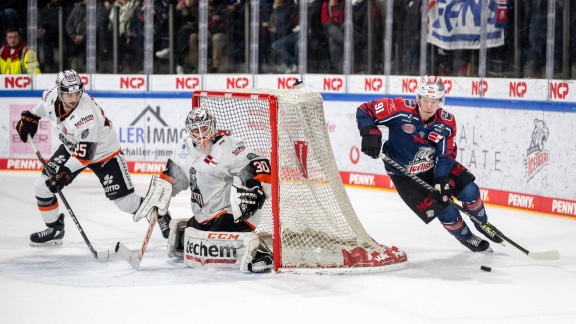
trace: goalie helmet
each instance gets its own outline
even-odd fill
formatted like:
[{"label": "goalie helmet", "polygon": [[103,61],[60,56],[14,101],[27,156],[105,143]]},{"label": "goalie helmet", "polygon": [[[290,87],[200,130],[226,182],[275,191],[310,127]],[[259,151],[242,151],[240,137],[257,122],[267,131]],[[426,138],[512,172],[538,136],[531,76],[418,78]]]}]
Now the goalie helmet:
[{"label": "goalie helmet", "polygon": [[445,96],[445,87],[442,78],[435,76],[427,76],[427,75],[423,77],[418,89],[417,99],[423,98],[440,99],[440,106],[444,106]]},{"label": "goalie helmet", "polygon": [[204,152],[210,151],[213,142],[215,131],[216,123],[214,115],[206,108],[197,108],[189,112],[186,121],[186,127],[190,136],[194,142],[196,148]]},{"label": "goalie helmet", "polygon": [[84,90],[83,84],[81,79],[77,72],[71,69],[70,70],[66,70],[58,73],[56,80],[56,85],[59,99],[62,99],[62,93],[70,93],[81,92],[80,95],[82,95]]}]

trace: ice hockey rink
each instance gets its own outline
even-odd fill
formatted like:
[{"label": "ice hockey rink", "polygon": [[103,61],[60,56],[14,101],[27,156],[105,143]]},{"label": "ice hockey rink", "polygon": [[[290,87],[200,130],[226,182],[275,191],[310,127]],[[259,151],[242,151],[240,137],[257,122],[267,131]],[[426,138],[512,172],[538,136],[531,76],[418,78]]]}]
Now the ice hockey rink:
[{"label": "ice hockey rink", "polygon": [[[495,253],[483,254],[469,252],[448,234],[436,220],[427,226],[414,216],[393,191],[348,187],[347,191],[358,215],[367,231],[380,243],[397,246],[408,254],[409,267],[393,272],[347,275],[245,274],[238,272],[198,270],[184,267],[183,263],[166,256],[165,241],[156,227],[138,272],[113,252],[116,242],[120,241],[135,251],[140,247],[148,226],[147,222],[133,223],[131,216],[120,211],[106,198],[95,176],[89,173],[82,174],[63,192],[95,250],[111,250],[108,262],[98,262],[92,256],[71,218],[66,213],[66,233],[62,247],[35,248],[28,246],[30,233],[46,228],[37,210],[32,187],[38,172],[0,171],[0,204],[4,211],[0,221],[0,323],[344,323],[576,323],[576,219],[533,213],[487,205],[490,222],[517,243],[534,252],[558,250],[562,258],[554,261],[535,261],[514,248],[492,244]],[[189,217],[189,196],[186,191],[171,201],[171,212],[174,218]],[[150,175],[135,175],[136,191],[145,195]],[[491,273],[480,270],[480,265],[492,267]]]}]

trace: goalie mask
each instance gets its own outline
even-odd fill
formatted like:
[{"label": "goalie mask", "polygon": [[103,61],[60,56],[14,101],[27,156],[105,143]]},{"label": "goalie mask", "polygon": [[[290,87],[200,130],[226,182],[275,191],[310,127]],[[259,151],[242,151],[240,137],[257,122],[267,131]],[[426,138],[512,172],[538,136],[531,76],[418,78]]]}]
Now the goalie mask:
[{"label": "goalie mask", "polygon": [[209,152],[212,146],[214,133],[215,133],[215,116],[206,108],[196,108],[189,113],[186,120],[186,125],[189,135],[192,139],[197,149],[203,152]]},{"label": "goalie mask", "polygon": [[82,95],[84,91],[83,83],[80,77],[76,71],[69,69],[71,70],[66,70],[58,73],[56,80],[57,93],[59,98],[62,99],[62,93],[71,93],[80,92],[80,95]]},{"label": "goalie mask", "polygon": [[436,99],[440,99],[440,106],[444,106],[445,98],[445,88],[443,80],[439,77],[435,76],[424,76],[418,88],[417,98],[418,100],[423,97],[425,98]]}]

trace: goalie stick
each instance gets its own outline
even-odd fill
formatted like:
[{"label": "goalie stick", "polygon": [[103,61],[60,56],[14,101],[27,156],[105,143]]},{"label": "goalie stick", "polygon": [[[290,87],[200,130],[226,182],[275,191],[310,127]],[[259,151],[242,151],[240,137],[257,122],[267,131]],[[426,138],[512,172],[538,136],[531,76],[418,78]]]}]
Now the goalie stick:
[{"label": "goalie stick", "polygon": [[[560,258],[559,252],[555,250],[540,252],[533,252],[529,251],[510,239],[499,230],[488,222],[484,223],[479,219],[467,211],[452,199],[448,199],[449,204],[453,206],[461,212],[467,215],[473,221],[479,225],[491,231],[504,240],[534,260],[556,260]],[[433,187],[415,175],[383,153],[380,153],[380,158],[382,159],[394,167],[431,192],[435,190]]]},{"label": "goalie stick", "polygon": [[[107,261],[109,257],[109,250],[101,251],[96,251],[93,247],[86,235],[78,220],[64,196],[59,188],[57,188],[57,193],[60,199],[65,206],[70,216],[73,220],[76,226],[92,254],[98,261]],[[47,166],[41,154],[37,148],[31,136],[28,134],[28,141],[31,145],[37,156],[44,168],[50,180],[54,181],[52,172]]]},{"label": "goalie stick", "polygon": [[154,208],[148,229],[145,237],[141,247],[138,254],[135,254],[130,250],[122,243],[118,242],[115,248],[115,252],[121,256],[125,260],[136,270],[139,270],[142,259],[152,234],[154,228],[157,222],[158,213],[157,208]]}]

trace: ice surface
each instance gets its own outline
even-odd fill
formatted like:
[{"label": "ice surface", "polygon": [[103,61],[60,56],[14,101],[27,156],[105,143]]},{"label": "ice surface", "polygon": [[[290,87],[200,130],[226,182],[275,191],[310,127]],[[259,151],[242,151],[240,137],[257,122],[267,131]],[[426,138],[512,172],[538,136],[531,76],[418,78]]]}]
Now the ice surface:
[{"label": "ice surface", "polygon": [[[527,212],[487,205],[490,221],[510,238],[531,251],[558,250],[563,257],[556,261],[534,261],[514,248],[492,244],[495,253],[488,255],[469,252],[448,234],[436,220],[426,226],[404,205],[395,192],[355,188],[347,189],[358,215],[368,232],[380,243],[397,246],[407,253],[410,263],[407,269],[394,272],[358,275],[346,275],[244,274],[237,272],[197,270],[184,267],[182,262],[167,258],[164,239],[156,228],[138,272],[113,252],[116,242],[121,241],[135,251],[140,247],[147,228],[147,222],[133,223],[131,216],[120,211],[107,199],[94,174],[83,173],[63,192],[96,250],[110,249],[110,261],[100,263],[93,258],[70,217],[66,214],[66,233],[62,247],[34,248],[28,245],[30,233],[46,228],[38,213],[33,192],[33,185],[38,172],[0,172],[0,205],[4,211],[0,219],[0,323],[238,323],[566,323],[576,323],[576,219]],[[189,217],[189,196],[186,191],[174,199],[170,207],[173,218]],[[137,193],[145,193],[150,176],[134,175]],[[480,271],[481,264],[491,267],[493,272]]]}]

